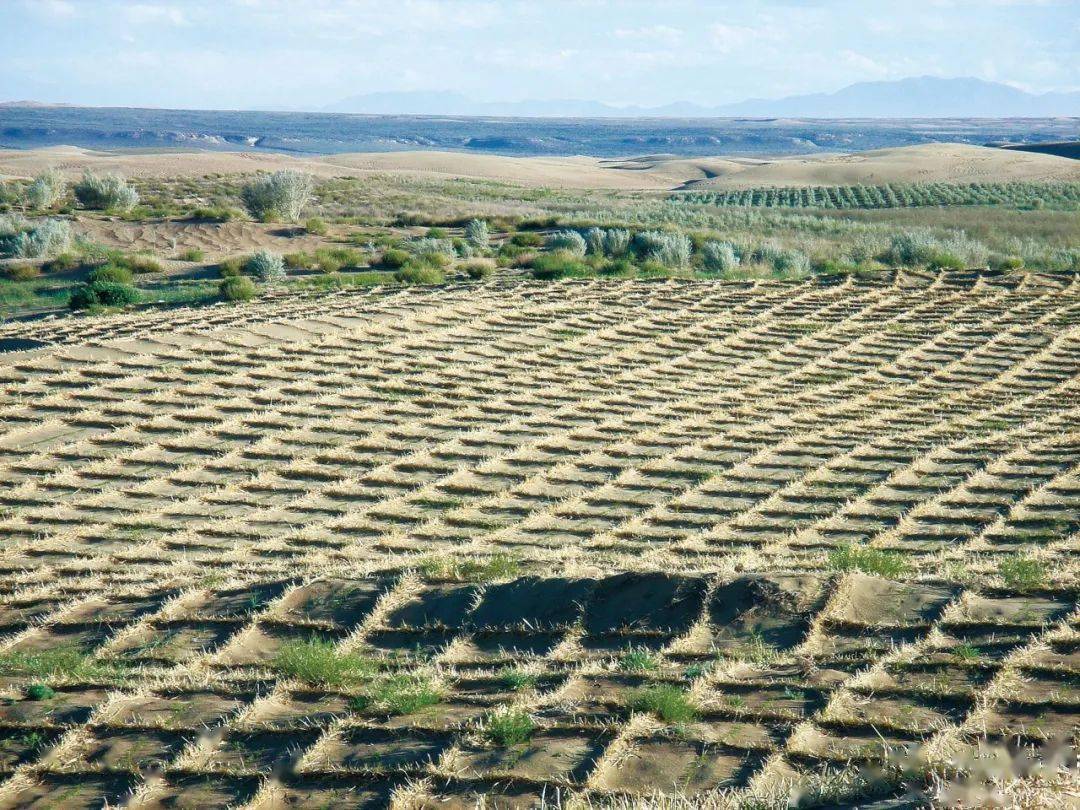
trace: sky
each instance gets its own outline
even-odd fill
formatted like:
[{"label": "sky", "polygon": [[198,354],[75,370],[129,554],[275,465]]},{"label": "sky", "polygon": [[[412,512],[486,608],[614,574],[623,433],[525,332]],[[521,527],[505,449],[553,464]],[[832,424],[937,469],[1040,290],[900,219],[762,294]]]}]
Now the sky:
[{"label": "sky", "polygon": [[100,105],[217,109],[321,109],[341,99],[373,92],[454,91],[475,100],[590,99],[620,105],[657,106],[682,100],[711,106],[750,98],[834,91],[854,82],[920,76],[971,76],[1008,83],[1031,92],[1080,90],[1080,0],[741,0],[734,2],[663,0],[172,0],[167,2],[112,0],[0,0],[0,99]]}]

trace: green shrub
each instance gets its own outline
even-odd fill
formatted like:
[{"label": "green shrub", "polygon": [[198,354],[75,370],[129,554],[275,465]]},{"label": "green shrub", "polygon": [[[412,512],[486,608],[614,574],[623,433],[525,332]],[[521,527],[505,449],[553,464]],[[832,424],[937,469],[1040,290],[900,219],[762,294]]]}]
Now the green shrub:
[{"label": "green shrub", "polygon": [[365,261],[362,253],[350,248],[337,247],[333,248],[319,248],[314,255],[313,265],[325,273],[336,273],[344,267],[355,267],[360,265]]},{"label": "green shrub", "polygon": [[508,747],[521,744],[527,741],[536,729],[536,723],[528,713],[519,709],[514,709],[507,706],[503,706],[498,708],[486,717],[482,724],[482,734],[489,743],[501,747]]},{"label": "green shrub", "polygon": [[201,249],[194,248],[183,250],[179,255],[180,260],[191,262],[201,262],[204,258],[204,253]]},{"label": "green shrub", "polygon": [[611,277],[627,277],[631,276],[635,273],[636,269],[635,265],[628,259],[615,259],[603,263],[598,267],[597,272],[601,275]]},{"label": "green shrub", "polygon": [[1024,259],[1017,256],[1005,256],[995,255],[990,258],[989,263],[990,268],[997,271],[1005,271],[1018,270],[1022,269],[1025,265]]},{"label": "green shrub", "polygon": [[927,268],[934,270],[964,270],[966,266],[965,262],[957,256],[953,254],[945,252],[940,252],[931,256],[927,262]]},{"label": "green shrub", "polygon": [[445,239],[420,238],[409,240],[401,246],[415,256],[423,256],[431,254],[440,254],[451,260],[458,256],[458,251],[455,247],[453,240]]},{"label": "green shrub", "polygon": [[50,168],[38,175],[26,189],[24,196],[28,208],[40,210],[52,208],[61,200],[66,191],[67,183],[62,174],[54,168]]},{"label": "green shrub", "polygon": [[540,234],[533,232],[517,232],[510,238],[510,244],[520,247],[529,248],[535,248],[543,246],[544,240]]},{"label": "green shrub", "polygon": [[631,694],[627,702],[627,707],[634,712],[650,713],[667,723],[685,723],[694,720],[697,715],[697,709],[687,692],[674,685],[658,685],[637,690]]},{"label": "green shrub", "polygon": [[163,271],[163,267],[159,261],[153,257],[139,254],[122,254],[111,257],[111,263],[117,266],[125,268],[136,274],[159,273]]},{"label": "green shrub", "polygon": [[248,301],[255,297],[257,291],[254,283],[247,276],[234,276],[223,279],[220,284],[218,289],[220,297],[224,300],[229,301]]},{"label": "green shrub", "polygon": [[379,261],[380,266],[390,269],[399,269],[403,267],[409,262],[411,255],[404,250],[398,249],[388,249],[382,255]]},{"label": "green shrub", "polygon": [[635,253],[642,262],[656,262],[663,265],[673,267],[683,267],[689,262],[692,251],[692,241],[684,234],[665,231],[646,231],[636,234],[633,238],[631,244]]},{"label": "green shrub", "polygon": [[312,199],[313,181],[310,175],[293,170],[281,170],[271,174],[261,175],[246,183],[241,190],[241,198],[253,217],[262,221],[270,221],[284,219],[290,222],[297,222],[303,210]]},{"label": "green shrub", "polygon": [[307,220],[305,224],[305,229],[309,234],[321,236],[325,236],[328,232],[328,227],[325,221],[317,217],[312,217]]},{"label": "green shrub", "polygon": [[43,683],[32,683],[26,687],[25,693],[28,699],[36,701],[48,700],[55,696],[55,691],[50,687]]},{"label": "green shrub", "polygon": [[448,234],[445,228],[439,227],[429,227],[425,233],[425,237],[431,239],[444,239],[448,237]]},{"label": "green shrub", "polygon": [[263,249],[256,252],[248,260],[246,268],[247,272],[256,277],[265,284],[276,283],[285,280],[286,274],[283,260],[281,256],[271,251]]},{"label": "green shrub", "polygon": [[42,270],[47,273],[69,272],[77,269],[82,266],[82,260],[75,253],[65,252],[47,261],[42,266]]},{"label": "green shrub", "polygon": [[280,648],[273,660],[272,667],[281,674],[310,684],[335,687],[345,686],[368,678],[375,672],[375,664],[357,654],[338,651],[333,641],[316,638],[303,641],[290,641]]},{"label": "green shrub", "polygon": [[20,263],[18,264],[10,264],[3,268],[4,277],[13,281],[28,281],[40,277],[42,273],[42,269],[37,265],[30,263]]},{"label": "green shrub", "polygon": [[487,248],[490,240],[490,233],[488,224],[485,220],[479,219],[472,219],[465,225],[464,232],[465,239],[468,244],[474,248],[481,249]]},{"label": "green shrub", "polygon": [[495,269],[490,265],[480,262],[474,262],[465,265],[464,270],[468,277],[475,280],[485,279],[491,276]]},{"label": "green shrub", "polygon": [[16,215],[0,215],[0,258],[12,257],[17,258],[42,258],[66,251],[71,240],[71,226],[66,220],[56,219],[46,219],[30,221]]},{"label": "green shrub", "polygon": [[530,264],[533,277],[542,280],[551,280],[572,277],[581,277],[589,275],[589,268],[577,255],[560,251],[553,253],[543,253],[533,258]]},{"label": "green shrub", "polygon": [[224,278],[237,277],[242,275],[248,264],[250,257],[231,257],[221,261],[218,265],[219,274]]},{"label": "green shrub", "polygon": [[96,175],[87,168],[81,180],[76,183],[73,188],[76,200],[85,208],[92,209],[118,211],[130,211],[139,201],[139,194],[128,185],[123,178],[115,174]]},{"label": "green shrub", "polygon": [[404,284],[442,284],[445,280],[445,276],[441,269],[427,265],[410,263],[396,271],[394,275],[395,281]]},{"label": "green shrub", "polygon": [[242,213],[235,208],[221,207],[200,207],[191,211],[187,218],[194,221],[223,223],[231,221],[242,217]]},{"label": "green shrub", "polygon": [[705,270],[712,273],[726,273],[736,269],[740,264],[740,260],[734,245],[729,242],[708,241],[704,243],[701,249],[701,255],[702,265]]},{"label": "green shrub", "polygon": [[545,245],[551,252],[558,252],[577,257],[584,256],[587,248],[585,240],[578,231],[568,230],[563,230],[551,234],[545,241]]},{"label": "green shrub", "polygon": [[852,544],[843,544],[829,553],[828,562],[830,568],[840,571],[858,571],[893,578],[904,575],[912,569],[909,564],[900,554]]},{"label": "green shrub", "polygon": [[69,307],[74,310],[84,310],[99,307],[121,307],[137,302],[139,298],[138,291],[128,284],[106,281],[98,281],[90,283],[78,285],[72,292],[69,299]]},{"label": "green shrub", "polygon": [[631,242],[632,235],[629,230],[618,228],[603,228],[594,227],[587,230],[584,237],[588,254],[599,255],[615,258],[622,257],[628,253]]},{"label": "green shrub", "polygon": [[285,254],[283,257],[283,261],[286,268],[293,269],[311,269],[315,267],[315,259],[313,255],[306,252],[301,251]]},{"label": "green shrub", "polygon": [[88,283],[93,284],[101,282],[108,282],[120,284],[130,285],[133,279],[131,271],[127,268],[113,264],[109,264],[95,269],[88,275]]}]

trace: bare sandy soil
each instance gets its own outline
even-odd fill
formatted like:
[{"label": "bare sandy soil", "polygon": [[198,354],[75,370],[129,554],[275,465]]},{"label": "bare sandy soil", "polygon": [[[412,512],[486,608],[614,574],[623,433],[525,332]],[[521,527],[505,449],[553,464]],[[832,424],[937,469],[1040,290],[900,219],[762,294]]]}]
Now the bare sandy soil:
[{"label": "bare sandy soil", "polygon": [[128,251],[149,253],[166,258],[189,249],[202,250],[209,258],[250,252],[263,248],[282,253],[301,251],[312,251],[326,245],[325,239],[288,226],[239,221],[219,223],[175,221],[159,222],[126,222],[121,220],[80,217],[76,226],[79,233],[96,243]]},{"label": "bare sandy soil", "polygon": [[1080,181],[1080,162],[1055,156],[959,144],[932,144],[856,153],[770,159],[709,157],[688,159],[657,155],[611,161],[586,157],[528,158],[446,152],[363,153],[313,157],[237,152],[98,152],[69,146],[35,150],[0,150],[0,178],[26,178],[52,165],[73,176],[87,169],[120,172],[129,177],[167,177],[246,173],[284,168],[300,169],[321,177],[391,174],[431,178],[467,178],[507,182],[520,185],[621,190],[663,190],[683,187],[716,188],[906,182]]}]

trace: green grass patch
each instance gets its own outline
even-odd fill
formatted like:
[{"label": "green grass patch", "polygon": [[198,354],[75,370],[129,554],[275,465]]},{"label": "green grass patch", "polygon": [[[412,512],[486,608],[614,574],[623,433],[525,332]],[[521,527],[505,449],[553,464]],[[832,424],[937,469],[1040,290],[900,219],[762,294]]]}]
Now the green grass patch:
[{"label": "green grass patch", "polygon": [[508,747],[521,744],[527,741],[536,728],[536,723],[528,713],[521,710],[505,707],[492,712],[483,723],[482,734],[489,743],[501,747]]},{"label": "green grass patch", "polygon": [[443,700],[443,692],[430,680],[422,676],[409,674],[400,674],[387,677],[373,684],[361,694],[353,698],[350,702],[351,707],[359,711],[374,711],[394,716],[411,714],[439,703]]},{"label": "green grass patch", "polygon": [[304,641],[294,641],[284,644],[273,659],[272,668],[280,674],[311,684],[327,686],[345,686],[365,680],[374,675],[377,666],[373,662],[357,654],[339,651],[333,641],[315,638]]},{"label": "green grass patch", "polygon": [[1049,573],[1047,566],[1041,561],[1016,555],[999,561],[998,572],[1007,587],[1020,590],[1029,590],[1040,587],[1046,584]]},{"label": "green grass patch", "polygon": [[636,690],[628,697],[627,706],[632,712],[649,713],[668,723],[687,723],[697,718],[698,710],[690,696],[685,690],[673,685],[657,685]]},{"label": "green grass patch", "polygon": [[858,571],[890,578],[895,578],[909,573],[913,568],[900,554],[851,544],[844,544],[830,552],[828,559],[828,565],[831,569],[844,572],[851,571]]},{"label": "green grass patch", "polygon": [[643,650],[632,650],[620,656],[618,660],[618,665],[621,670],[631,672],[645,672],[657,670],[660,664],[657,658],[647,651]]},{"label": "green grass patch", "polygon": [[497,554],[492,557],[480,560],[445,557],[429,558],[419,561],[419,571],[429,578],[462,581],[481,582],[515,577],[520,574],[520,562],[511,556],[503,554]]},{"label": "green grass patch", "polygon": [[124,671],[123,665],[118,663],[97,661],[76,645],[66,645],[47,650],[31,652],[11,652],[0,655],[0,675],[40,678],[47,679],[65,678],[75,680],[95,681],[115,678]]},{"label": "green grass patch", "polygon": [[532,689],[536,687],[538,680],[537,675],[518,669],[503,670],[499,675],[499,679],[502,684],[512,691],[524,691]]}]

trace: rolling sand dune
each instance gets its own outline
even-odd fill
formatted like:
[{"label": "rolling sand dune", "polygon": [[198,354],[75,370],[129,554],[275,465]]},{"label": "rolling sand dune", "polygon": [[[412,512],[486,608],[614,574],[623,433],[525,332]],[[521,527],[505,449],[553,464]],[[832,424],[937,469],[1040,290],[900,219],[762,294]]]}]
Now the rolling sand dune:
[{"label": "rolling sand dune", "polygon": [[118,172],[129,177],[168,177],[188,175],[231,174],[286,168],[300,169],[321,177],[391,174],[430,178],[466,178],[497,181],[534,187],[659,191],[680,188],[711,188],[730,189],[763,186],[821,185],[899,182],[987,182],[1059,180],[1080,181],[1080,162],[1052,155],[959,144],[930,144],[857,153],[763,159],[714,157],[686,158],[658,155],[612,160],[583,157],[510,157],[449,152],[422,152],[362,153],[303,158],[276,154],[231,152],[99,152],[71,147],[21,151],[0,149],[0,177],[29,177],[51,165],[74,177],[86,169]]},{"label": "rolling sand dune", "polygon": [[[711,173],[711,177],[687,182],[689,187],[731,189],[766,186],[826,185],[939,182],[969,183],[984,182],[1080,180],[1080,162],[1055,156],[959,144],[929,144],[925,145],[845,154],[763,160],[741,159],[701,161],[696,162]],[[1019,160],[1014,155],[1024,154]]]}]

